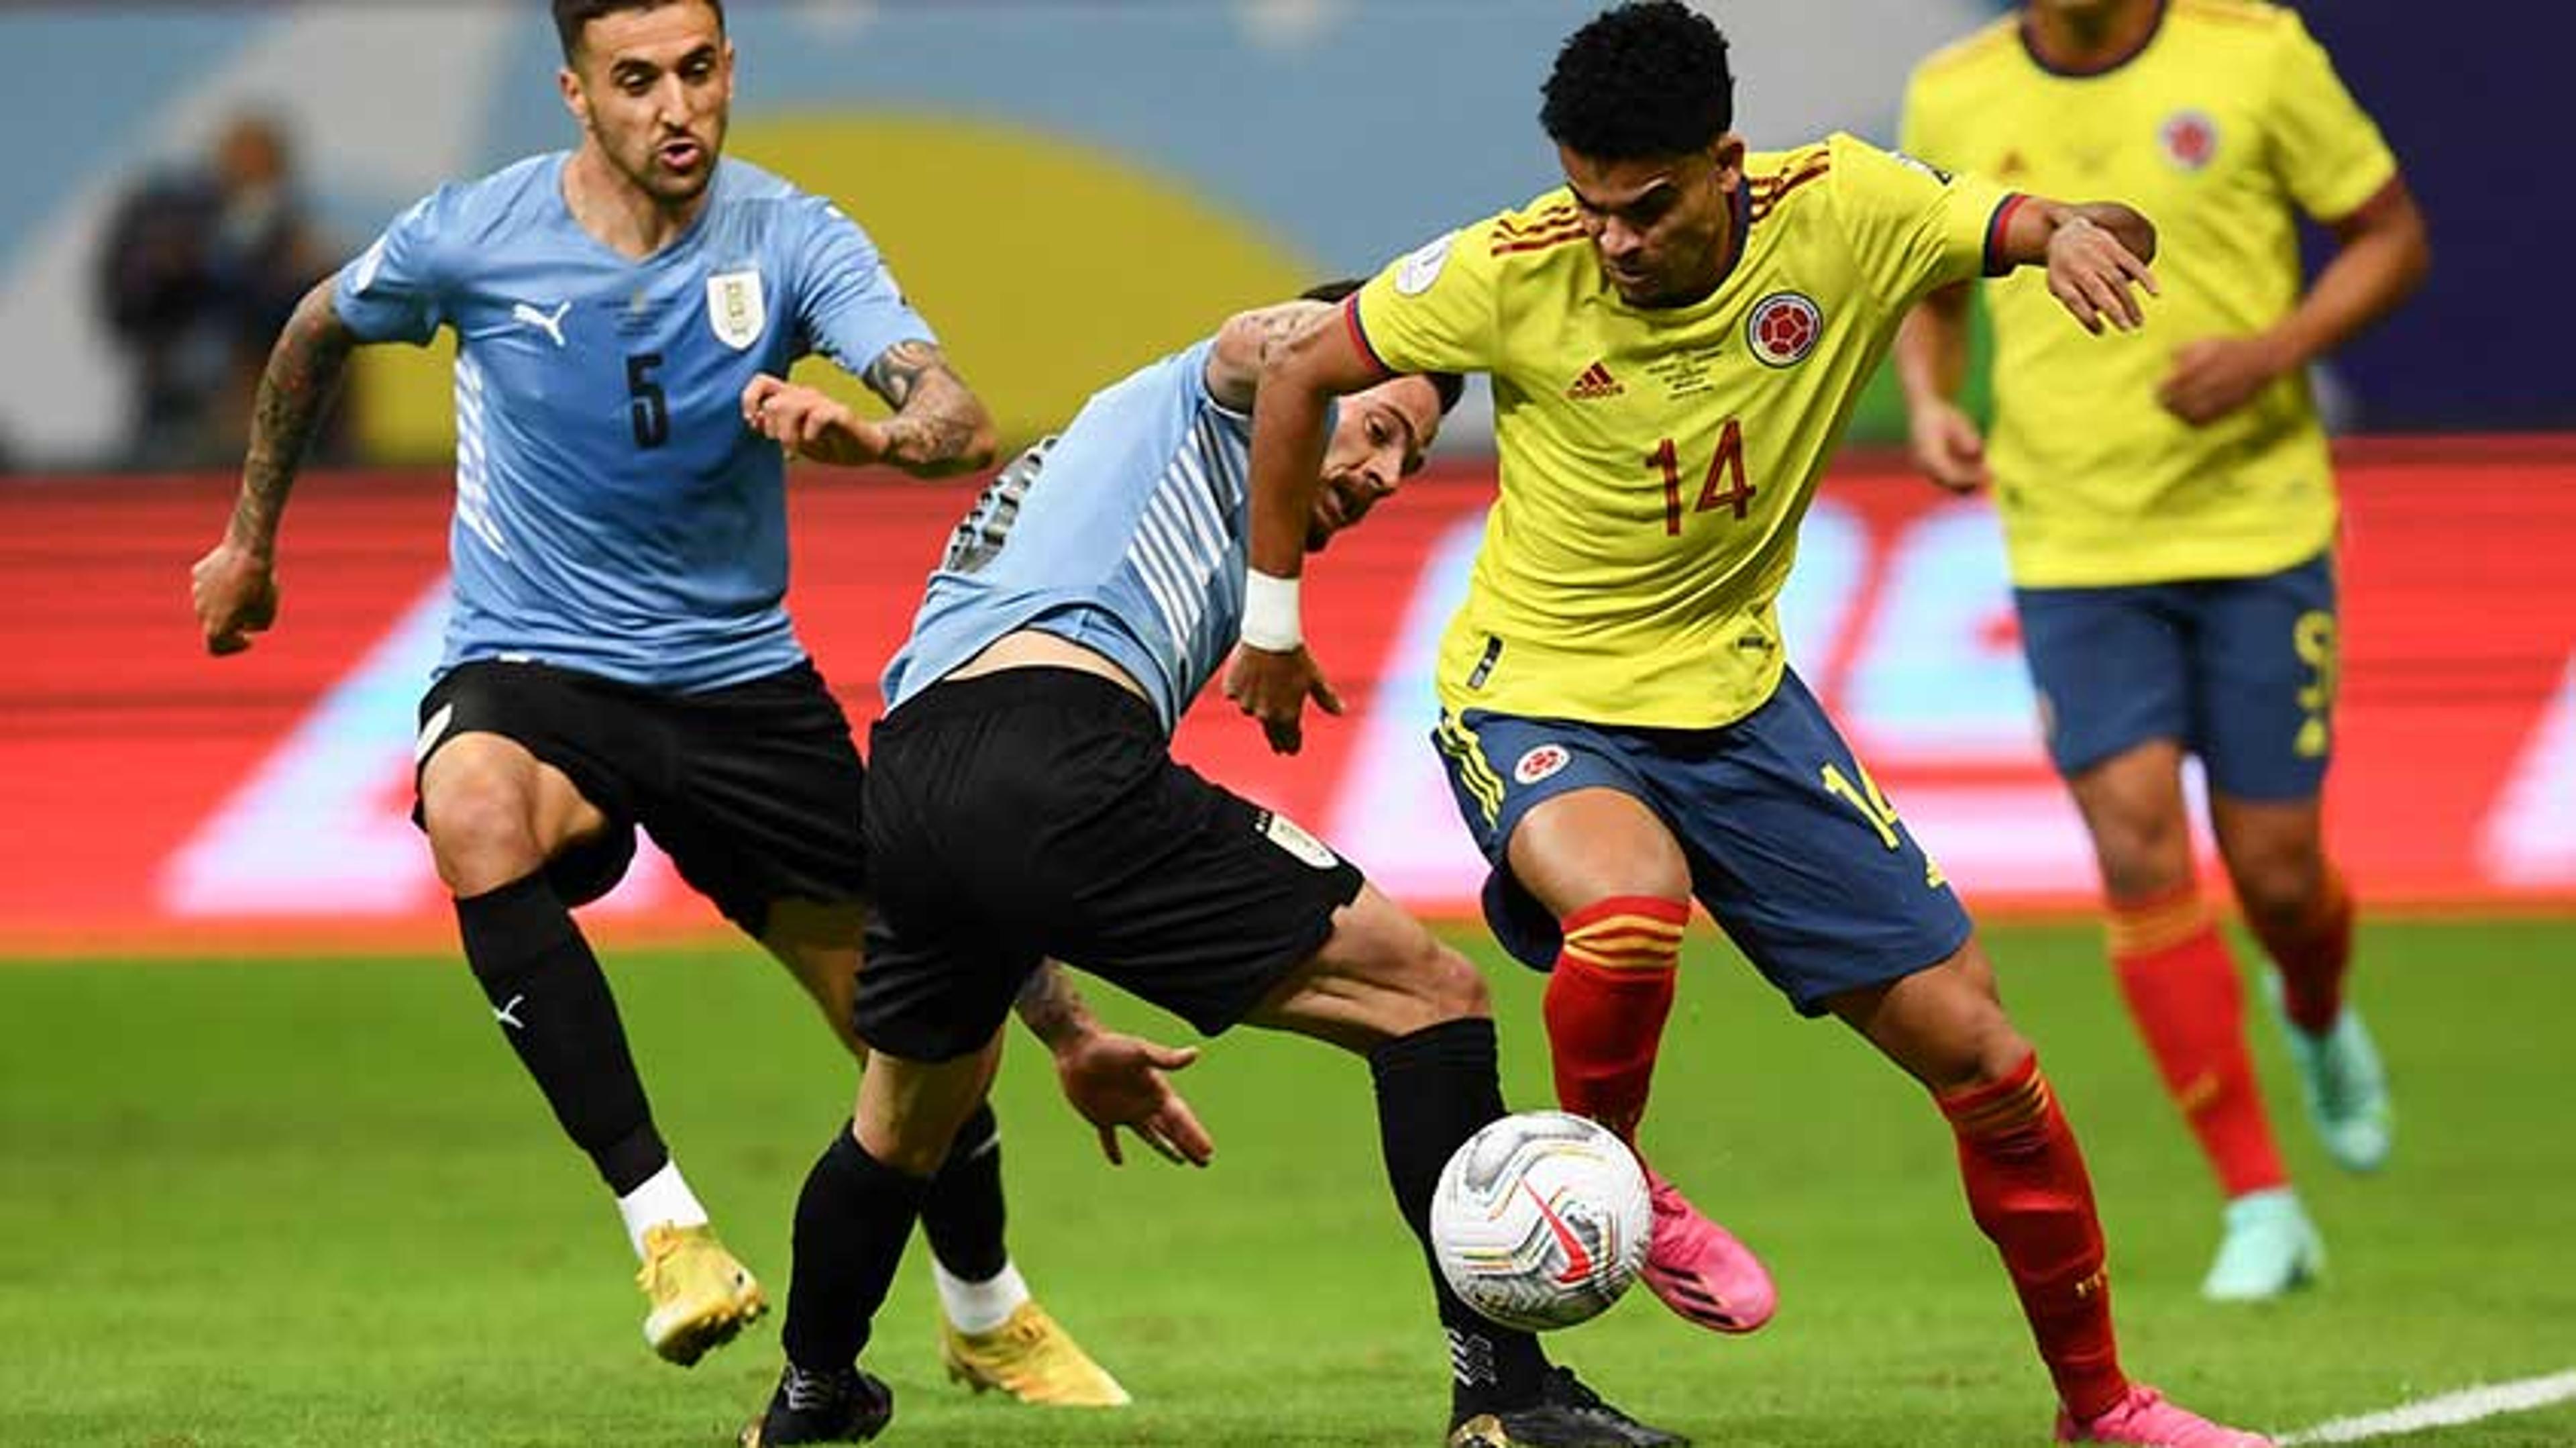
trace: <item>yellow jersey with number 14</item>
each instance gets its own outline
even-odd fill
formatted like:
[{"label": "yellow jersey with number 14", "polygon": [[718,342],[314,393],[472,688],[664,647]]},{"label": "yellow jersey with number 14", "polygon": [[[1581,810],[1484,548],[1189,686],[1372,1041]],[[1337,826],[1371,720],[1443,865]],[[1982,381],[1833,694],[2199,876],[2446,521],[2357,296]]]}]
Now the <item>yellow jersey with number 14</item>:
[{"label": "yellow jersey with number 14", "polygon": [[1852,409],[1906,309],[1930,288],[1979,276],[2008,196],[1839,135],[1797,150],[1750,155],[1734,202],[1738,251],[1717,290],[1700,302],[1664,310],[1630,307],[1608,283],[1567,189],[1446,235],[1390,265],[1350,301],[1348,315],[1361,343],[1391,371],[1484,371],[1493,383],[1500,478],[1465,602],[1443,637],[1437,683],[1445,707],[1628,726],[1702,728],[1733,722],[1768,700],[1785,667],[1775,602],[1792,565],[1797,527]]},{"label": "yellow jersey with number 14", "polygon": [[2236,412],[2197,429],[2162,409],[2156,395],[2180,348],[2199,339],[2256,334],[2294,308],[2302,289],[2294,213],[2335,221],[2352,213],[2392,179],[2397,164],[2294,12],[2244,0],[2167,0],[2154,33],[2135,55],[2107,71],[2078,77],[2050,72],[2028,51],[2016,19],[2006,19],[1926,60],[1909,85],[1901,144],[1938,165],[1969,167],[2038,193],[2077,199],[2116,198],[2138,207],[2158,226],[2160,299],[2149,299],[2145,330],[2095,339],[2067,326],[2041,276],[2022,274],[1987,285],[1997,345],[1990,463],[2016,581],[2026,586],[2100,586],[2268,573],[2300,563],[2330,545],[2337,514],[2326,443],[2304,377],[2282,377]]}]

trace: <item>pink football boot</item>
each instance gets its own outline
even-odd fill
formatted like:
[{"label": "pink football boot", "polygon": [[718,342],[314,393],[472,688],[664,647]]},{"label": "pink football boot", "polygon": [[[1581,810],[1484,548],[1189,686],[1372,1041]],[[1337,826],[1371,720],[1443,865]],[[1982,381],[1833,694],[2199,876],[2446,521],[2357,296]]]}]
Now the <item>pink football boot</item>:
[{"label": "pink football boot", "polygon": [[2057,1442],[2147,1445],[2151,1448],[2273,1448],[2273,1439],[2214,1423],[2169,1402],[2155,1389],[2133,1385],[2127,1396],[2107,1412],[2080,1423],[2061,1406],[2054,1435]]},{"label": "pink football boot", "polygon": [[1725,1333],[1750,1333],[1768,1322],[1776,1310],[1777,1291],[1761,1261],[1730,1233],[1696,1209],[1668,1180],[1649,1167],[1647,1173],[1653,1217],[1650,1245],[1641,1275],[1647,1288],[1676,1314],[1702,1327]]}]

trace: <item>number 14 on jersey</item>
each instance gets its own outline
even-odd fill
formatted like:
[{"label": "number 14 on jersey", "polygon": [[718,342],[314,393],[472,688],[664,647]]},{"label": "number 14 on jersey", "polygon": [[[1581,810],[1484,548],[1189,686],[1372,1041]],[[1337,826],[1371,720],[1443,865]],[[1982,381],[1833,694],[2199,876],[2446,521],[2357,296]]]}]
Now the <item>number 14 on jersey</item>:
[{"label": "number 14 on jersey", "polygon": [[[1700,513],[1723,507],[1730,509],[1734,520],[1743,521],[1758,490],[1747,481],[1740,422],[1730,417],[1724,424],[1718,443],[1691,513]],[[1676,443],[1667,437],[1645,459],[1659,469],[1663,488],[1665,533],[1675,538],[1682,534],[1684,513],[1681,462]]]}]

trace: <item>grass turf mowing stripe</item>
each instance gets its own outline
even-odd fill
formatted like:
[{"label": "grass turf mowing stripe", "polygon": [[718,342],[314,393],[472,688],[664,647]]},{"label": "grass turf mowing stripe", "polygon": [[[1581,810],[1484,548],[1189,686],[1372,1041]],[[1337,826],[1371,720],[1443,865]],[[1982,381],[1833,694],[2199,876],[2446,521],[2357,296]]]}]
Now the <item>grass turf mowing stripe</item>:
[{"label": "grass turf mowing stripe", "polygon": [[2479,1385],[2376,1413],[2324,1423],[2278,1439],[2283,1448],[2307,1444],[2357,1442],[2470,1423],[2502,1415],[2534,1410],[2576,1398],[2576,1369],[2555,1374],[2492,1385]]}]

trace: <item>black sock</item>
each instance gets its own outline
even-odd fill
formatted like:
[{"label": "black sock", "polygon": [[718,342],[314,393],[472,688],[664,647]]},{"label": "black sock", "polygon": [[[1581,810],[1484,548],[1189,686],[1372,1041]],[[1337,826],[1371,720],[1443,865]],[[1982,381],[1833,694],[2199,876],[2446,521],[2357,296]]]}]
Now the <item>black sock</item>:
[{"label": "black sock", "polygon": [[849,1369],[869,1340],[872,1318],[885,1301],[929,1183],[887,1167],[868,1154],[845,1123],[809,1172],[796,1205],[790,1289],[781,1341],[790,1362],[803,1371],[828,1373]]},{"label": "black sock", "polygon": [[1534,1335],[1498,1325],[1467,1306],[1449,1287],[1428,1253],[1429,1216],[1437,1180],[1452,1152],[1478,1129],[1505,1114],[1499,1087],[1494,1029],[1489,1019],[1469,1018],[1446,1022],[1385,1043],[1370,1053],[1388,1177],[1404,1219],[1422,1242],[1451,1356],[1454,1414],[1525,1408],[1540,1397],[1548,1365]]},{"label": "black sock", "polygon": [[959,1128],[946,1161],[932,1181],[920,1209],[921,1224],[937,1262],[951,1275],[966,1282],[987,1282],[1002,1272],[1009,1260],[1004,1240],[1005,1210],[1001,1178],[1001,1156],[997,1123],[991,1107],[986,1102]]},{"label": "black sock", "polygon": [[455,909],[465,954],[510,1043],[545,1096],[563,1129],[591,1159],[610,1188],[622,1198],[668,1164],[670,1156],[656,1129],[608,985],[592,951],[542,873],[473,897],[456,899]]}]

